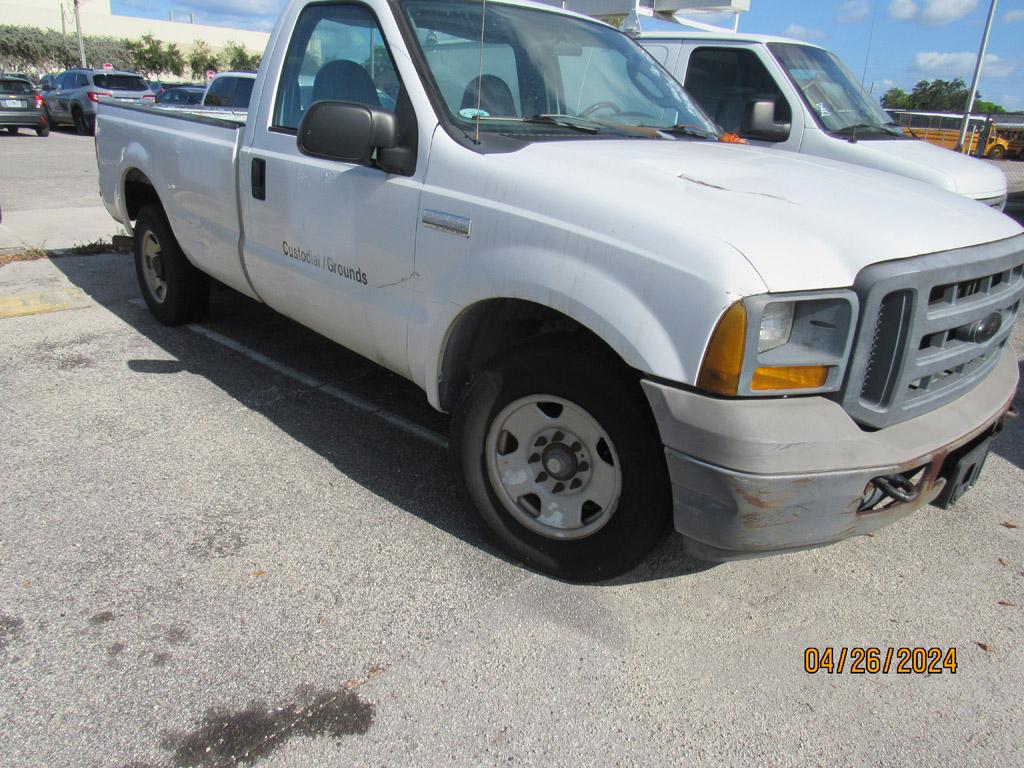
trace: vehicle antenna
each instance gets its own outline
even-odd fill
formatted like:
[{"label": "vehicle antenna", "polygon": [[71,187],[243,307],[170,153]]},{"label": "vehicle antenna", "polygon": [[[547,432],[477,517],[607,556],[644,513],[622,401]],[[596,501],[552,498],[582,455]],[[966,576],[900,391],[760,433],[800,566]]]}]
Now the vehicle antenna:
[{"label": "vehicle antenna", "polygon": [[[861,85],[862,91],[864,84],[872,47],[877,18],[878,1],[872,4],[872,18],[869,31],[869,35],[862,74]],[[856,143],[857,137],[857,125],[855,124],[852,137],[852,142]]]},{"label": "vehicle antenna", "polygon": [[482,79],[484,63],[484,43],[487,0],[483,0],[482,5],[481,21],[480,44],[479,65],[476,100],[475,127],[475,143],[480,144],[480,115],[482,99]]}]

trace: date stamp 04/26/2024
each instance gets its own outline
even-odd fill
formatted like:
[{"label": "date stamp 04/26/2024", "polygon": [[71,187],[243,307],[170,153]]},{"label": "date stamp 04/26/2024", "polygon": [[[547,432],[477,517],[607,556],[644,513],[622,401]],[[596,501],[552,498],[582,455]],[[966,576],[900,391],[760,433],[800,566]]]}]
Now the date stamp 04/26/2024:
[{"label": "date stamp 04/26/2024", "polygon": [[804,652],[804,671],[809,674],[823,673],[840,674],[847,672],[853,674],[888,674],[892,671],[898,674],[955,674],[957,670],[957,647],[944,648],[936,647],[892,647],[886,648],[874,647],[842,646],[838,647],[807,647]]}]

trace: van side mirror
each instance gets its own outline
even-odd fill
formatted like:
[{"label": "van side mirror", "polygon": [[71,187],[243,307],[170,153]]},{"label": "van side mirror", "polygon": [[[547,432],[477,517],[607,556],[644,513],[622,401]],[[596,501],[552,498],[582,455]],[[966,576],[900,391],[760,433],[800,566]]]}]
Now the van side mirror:
[{"label": "van side mirror", "polygon": [[789,138],[791,130],[791,123],[775,123],[776,103],[772,100],[757,100],[749,103],[746,108],[741,125],[740,134],[743,138],[771,142],[780,142],[785,141]]},{"label": "van side mirror", "polygon": [[375,165],[373,158],[375,151],[396,147],[398,132],[397,120],[393,113],[357,103],[325,100],[316,102],[310,106],[300,124],[297,133],[297,144],[300,152],[310,156],[368,166]]}]

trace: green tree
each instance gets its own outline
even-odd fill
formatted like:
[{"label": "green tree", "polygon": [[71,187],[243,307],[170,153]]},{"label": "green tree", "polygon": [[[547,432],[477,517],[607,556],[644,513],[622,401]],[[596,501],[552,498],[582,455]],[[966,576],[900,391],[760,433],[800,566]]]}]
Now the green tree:
[{"label": "green tree", "polygon": [[244,46],[235,42],[229,41],[221,53],[221,59],[230,70],[254,70],[258,68],[261,61],[262,55],[258,53],[250,54]]},{"label": "green tree", "polygon": [[[965,82],[961,77],[948,81],[940,79],[919,81],[909,94],[898,88],[892,88],[881,97],[882,107],[889,109],[905,109],[919,111],[950,112],[962,112],[967,102],[969,90]],[[1000,105],[983,101],[980,92],[975,99],[975,112],[996,113],[1004,111]]]},{"label": "green tree", "polygon": [[213,52],[205,41],[195,40],[186,58],[188,69],[193,79],[201,81],[205,81],[207,71],[217,71],[220,67],[219,58]]}]

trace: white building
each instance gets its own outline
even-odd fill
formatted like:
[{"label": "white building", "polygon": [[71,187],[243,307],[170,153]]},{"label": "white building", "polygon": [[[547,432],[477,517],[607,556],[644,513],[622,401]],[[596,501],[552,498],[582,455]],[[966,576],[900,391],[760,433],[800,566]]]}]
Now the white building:
[{"label": "white building", "polygon": [[[112,14],[110,0],[80,0],[80,16],[83,35],[89,35],[136,39],[147,33],[166,43],[175,43],[184,50],[190,47],[195,40],[204,40],[212,49],[220,49],[229,42],[241,43],[250,51],[263,53],[269,37],[268,33],[183,22],[183,17],[176,16],[176,21],[148,19]],[[74,32],[73,0],[0,0],[0,23],[62,31],[62,11],[66,30],[70,33]]]}]

